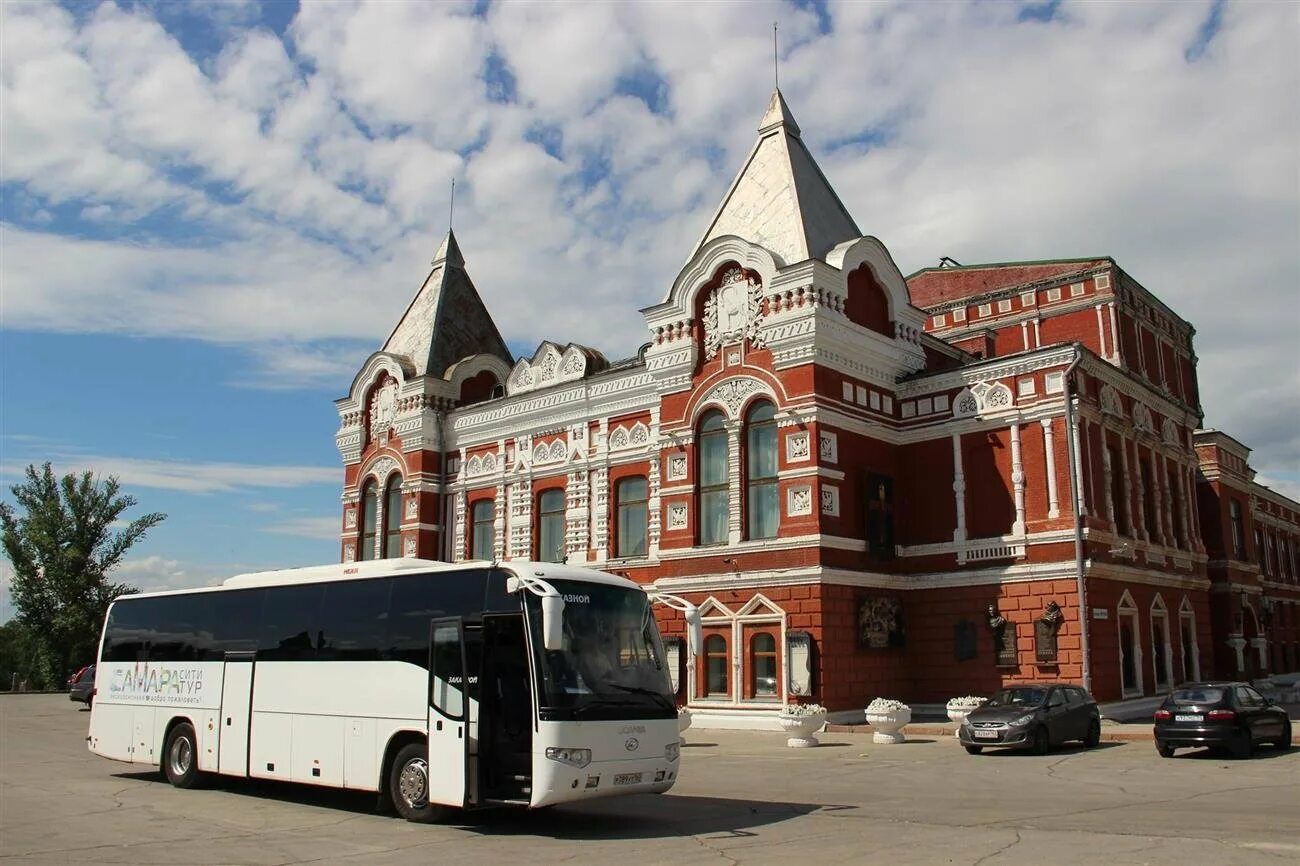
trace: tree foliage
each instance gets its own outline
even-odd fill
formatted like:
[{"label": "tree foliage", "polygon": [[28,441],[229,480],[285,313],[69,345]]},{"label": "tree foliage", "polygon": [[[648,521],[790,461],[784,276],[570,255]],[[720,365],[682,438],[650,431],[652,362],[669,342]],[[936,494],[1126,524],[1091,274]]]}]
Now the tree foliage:
[{"label": "tree foliage", "polygon": [[108,576],[131,547],[167,516],[150,512],[114,532],[115,525],[122,513],[138,503],[134,497],[122,494],[116,477],[101,479],[89,471],[56,477],[48,461],[39,471],[32,464],[27,467],[25,481],[10,488],[18,509],[0,502],[4,550],[14,569],[11,593],[18,620],[26,627],[36,650],[35,669],[46,686],[60,686],[66,674],[92,659],[108,604],[118,596],[135,590],[131,586],[111,582]]}]

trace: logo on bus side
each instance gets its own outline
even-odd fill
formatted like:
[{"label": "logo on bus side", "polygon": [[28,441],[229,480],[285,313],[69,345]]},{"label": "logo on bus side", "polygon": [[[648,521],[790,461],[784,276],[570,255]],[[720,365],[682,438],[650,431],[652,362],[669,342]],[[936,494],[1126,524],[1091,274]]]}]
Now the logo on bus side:
[{"label": "logo on bus side", "polygon": [[639,747],[639,742],[637,738],[633,737],[628,739],[625,743],[625,749],[628,751],[636,751]]},{"label": "logo on bus side", "polygon": [[112,672],[108,685],[109,693],[116,697],[137,698],[149,703],[182,704],[198,704],[202,701],[204,681],[204,670],[200,667],[177,667],[166,663],[148,664],[136,663],[132,669],[118,668]]}]

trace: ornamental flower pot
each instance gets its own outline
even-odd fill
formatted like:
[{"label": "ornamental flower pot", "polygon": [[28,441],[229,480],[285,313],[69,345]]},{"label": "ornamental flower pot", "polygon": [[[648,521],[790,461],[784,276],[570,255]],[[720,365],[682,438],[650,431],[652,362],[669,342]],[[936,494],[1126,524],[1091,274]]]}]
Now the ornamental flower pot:
[{"label": "ornamental flower pot", "polygon": [[987,702],[987,698],[971,696],[950,699],[945,706],[948,718],[956,724],[957,728],[954,732],[954,736],[959,735],[959,730],[961,725],[970,712]]},{"label": "ornamental flower pot", "polygon": [[879,744],[895,744],[905,742],[901,729],[911,721],[911,710],[909,706],[896,701],[877,699],[865,711],[866,722],[873,728],[873,742]]},{"label": "ornamental flower pot", "polygon": [[783,730],[790,735],[787,740],[787,746],[793,748],[816,747],[819,743],[814,734],[824,726],[827,715],[826,710],[818,705],[796,705],[782,711],[777,718]]}]

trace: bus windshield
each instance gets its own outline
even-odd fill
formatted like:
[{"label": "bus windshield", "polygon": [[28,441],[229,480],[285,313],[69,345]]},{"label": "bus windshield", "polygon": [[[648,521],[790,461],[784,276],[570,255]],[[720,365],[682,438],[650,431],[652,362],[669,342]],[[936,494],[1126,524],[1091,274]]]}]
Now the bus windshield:
[{"label": "bus windshield", "polygon": [[542,650],[540,598],[529,593],[526,600],[533,643],[538,652],[538,703],[542,720],[591,720],[673,718],[676,713],[664,650],[647,595],[641,590],[580,581],[552,580],[552,584],[564,597],[564,650],[557,651]]}]

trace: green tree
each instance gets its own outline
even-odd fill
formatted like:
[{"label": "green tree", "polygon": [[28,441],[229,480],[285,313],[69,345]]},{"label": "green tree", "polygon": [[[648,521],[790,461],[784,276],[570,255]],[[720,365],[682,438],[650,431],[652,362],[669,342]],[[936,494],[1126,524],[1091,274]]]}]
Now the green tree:
[{"label": "green tree", "polygon": [[0,502],[4,550],[14,569],[11,593],[18,620],[26,627],[36,655],[34,668],[46,687],[60,686],[68,673],[92,659],[108,604],[118,596],[135,590],[127,585],[110,582],[108,576],[131,547],[167,516],[160,513],[145,514],[114,533],[114,525],[123,512],[137,504],[135,497],[121,494],[117,477],[101,479],[89,471],[56,478],[48,461],[40,470],[29,464],[25,481],[10,488],[18,509]]},{"label": "green tree", "polygon": [[31,687],[38,687],[43,684],[38,682],[39,678],[34,669],[35,657],[32,637],[28,628],[16,619],[0,625],[0,691],[10,690],[15,684],[27,683]]}]

